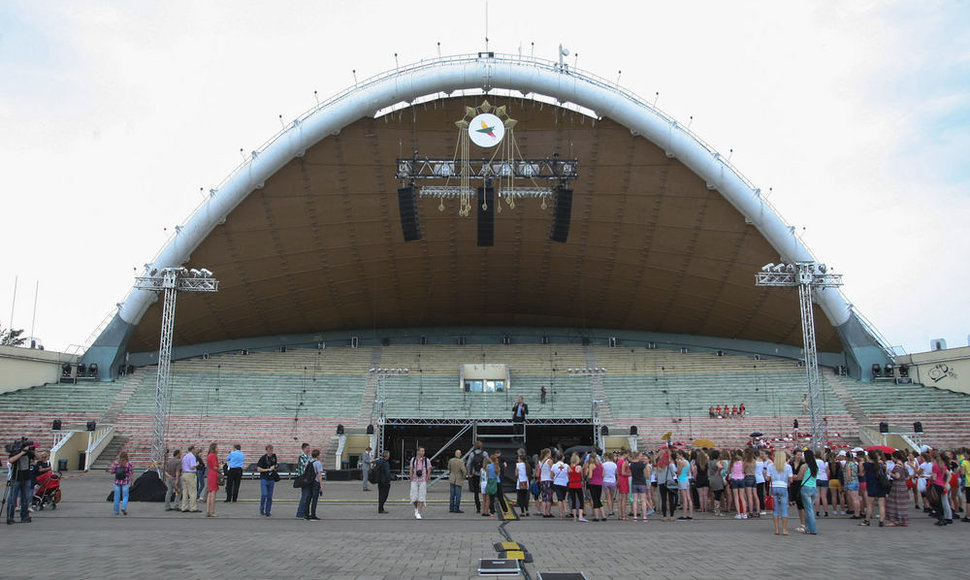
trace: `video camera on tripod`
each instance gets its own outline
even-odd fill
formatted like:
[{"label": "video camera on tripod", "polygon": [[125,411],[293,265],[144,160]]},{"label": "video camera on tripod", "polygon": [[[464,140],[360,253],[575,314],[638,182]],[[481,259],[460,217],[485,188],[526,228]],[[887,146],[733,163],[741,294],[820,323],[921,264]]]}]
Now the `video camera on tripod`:
[{"label": "video camera on tripod", "polygon": [[22,437],[6,445],[5,446],[5,450],[10,456],[15,455],[25,450],[27,455],[33,460],[33,448],[35,447],[35,443],[26,437]]}]

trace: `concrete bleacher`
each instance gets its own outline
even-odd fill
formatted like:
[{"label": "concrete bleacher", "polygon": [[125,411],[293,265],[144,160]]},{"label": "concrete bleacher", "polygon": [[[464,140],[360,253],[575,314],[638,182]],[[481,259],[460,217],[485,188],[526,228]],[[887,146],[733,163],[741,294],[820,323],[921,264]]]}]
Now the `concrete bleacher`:
[{"label": "concrete bleacher", "polygon": [[[590,417],[592,393],[588,377],[570,375],[566,369],[585,366],[583,348],[575,345],[479,345],[453,346],[430,345],[398,345],[383,347],[380,367],[387,368],[408,368],[409,375],[390,375],[385,380],[387,417],[436,418],[469,418],[473,417],[510,418],[513,405],[520,395],[530,407],[529,419],[556,417]],[[507,364],[509,368],[509,386],[504,392],[488,393],[465,392],[460,380],[461,364],[484,364]],[[541,403],[540,390],[544,385],[547,390],[546,404]]]},{"label": "concrete bleacher", "polygon": [[[751,431],[761,431],[770,439],[790,437],[792,418],[798,418],[804,435],[810,420],[800,405],[805,388],[805,369],[788,360],[761,360],[739,355],[572,345],[398,345],[355,349],[348,347],[215,355],[210,358],[175,361],[172,366],[168,434],[169,447],[240,443],[249,460],[255,461],[267,443],[273,443],[280,458],[295,459],[304,440],[322,449],[327,460],[335,449],[337,424],[359,434],[372,422],[376,380],[368,371],[374,367],[409,369],[407,375],[385,377],[385,392],[388,418],[507,418],[518,395],[530,405],[530,419],[590,417],[592,398],[602,397],[610,414],[603,419],[613,434],[622,434],[635,424],[644,447],[659,446],[661,434],[672,431],[674,440],[712,439],[724,447],[742,446]],[[155,394],[155,367],[146,367],[113,382],[46,385],[0,395],[0,440],[9,441],[25,434],[46,448],[52,444],[51,421],[60,418],[65,426],[109,418],[137,465],[147,465]],[[860,412],[869,424],[885,421],[906,431],[918,419],[925,425],[924,441],[936,447],[966,446],[970,427],[970,396],[919,385],[896,385],[888,382],[862,383],[824,371],[820,387],[824,414],[828,419],[829,440],[838,444],[856,440]],[[505,393],[467,393],[459,382],[461,364],[508,364],[510,381]],[[744,419],[708,419],[708,407],[743,403],[748,411]],[[593,377],[570,374],[568,368],[606,367],[607,373]],[[547,403],[540,403],[540,387],[547,388]]]},{"label": "concrete bleacher", "polygon": [[948,449],[970,446],[970,396],[964,394],[915,383],[907,384],[896,384],[892,381],[860,382],[848,377],[839,377],[829,372],[827,379],[838,383],[854,400],[866,415],[870,424],[876,425],[881,422],[887,422],[892,432],[912,432],[914,421],[921,421],[925,432],[917,437],[921,442],[936,448]]}]

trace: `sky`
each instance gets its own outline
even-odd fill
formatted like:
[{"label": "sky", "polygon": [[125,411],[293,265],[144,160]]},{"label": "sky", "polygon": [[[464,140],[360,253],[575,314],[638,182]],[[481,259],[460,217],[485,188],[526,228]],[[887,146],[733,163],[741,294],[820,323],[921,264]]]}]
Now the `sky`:
[{"label": "sky", "polygon": [[763,192],[819,259],[844,274],[844,295],[894,345],[909,353],[929,350],[930,339],[945,338],[951,347],[968,345],[970,321],[965,289],[970,286],[970,8],[962,1],[612,1],[523,2],[510,0],[426,1],[409,5],[388,1],[65,1],[8,0],[0,4],[0,196],[5,244],[0,253],[0,326],[36,335],[47,349],[65,350],[84,344],[130,289],[134,277],[213,188],[243,161],[239,151],[255,150],[286,123],[355,82],[411,62],[486,49],[501,53],[556,59],[560,43],[571,51],[566,63],[614,81],[679,120],[724,156]]}]

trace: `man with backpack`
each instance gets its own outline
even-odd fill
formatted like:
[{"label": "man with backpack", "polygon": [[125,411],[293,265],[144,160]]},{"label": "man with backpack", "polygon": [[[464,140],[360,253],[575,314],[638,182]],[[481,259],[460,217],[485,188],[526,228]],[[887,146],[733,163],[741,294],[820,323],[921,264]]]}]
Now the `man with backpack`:
[{"label": "man with backpack", "polygon": [[419,447],[415,456],[410,463],[409,477],[411,486],[410,493],[410,499],[415,508],[414,514],[416,519],[422,519],[422,513],[426,502],[427,484],[430,478],[431,464],[429,459],[425,457],[425,448]]},{"label": "man with backpack", "polygon": [[476,512],[481,512],[481,499],[480,495],[481,479],[481,470],[486,454],[483,449],[483,442],[479,440],[474,443],[474,449],[468,456],[466,463],[466,470],[468,475],[469,489],[474,495],[476,507]]},{"label": "man with backpack", "polygon": [[[308,509],[310,502],[312,491],[312,485],[307,485],[301,488],[301,498],[298,507],[296,517],[305,519],[308,514]],[[310,445],[304,442],[301,446],[302,452],[298,460],[296,472],[298,478],[304,476],[307,466],[311,464],[311,458],[309,454]]]}]

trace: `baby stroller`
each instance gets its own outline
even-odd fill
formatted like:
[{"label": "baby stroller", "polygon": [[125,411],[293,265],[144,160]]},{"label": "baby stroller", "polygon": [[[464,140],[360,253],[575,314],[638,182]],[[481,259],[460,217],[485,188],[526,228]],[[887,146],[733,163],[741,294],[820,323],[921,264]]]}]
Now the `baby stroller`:
[{"label": "baby stroller", "polygon": [[60,479],[60,475],[55,472],[46,472],[39,475],[36,479],[36,490],[33,497],[32,504],[35,509],[42,510],[49,506],[53,511],[61,500]]}]

